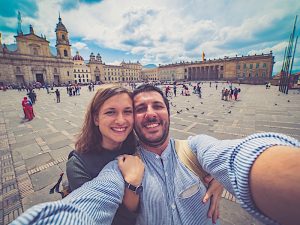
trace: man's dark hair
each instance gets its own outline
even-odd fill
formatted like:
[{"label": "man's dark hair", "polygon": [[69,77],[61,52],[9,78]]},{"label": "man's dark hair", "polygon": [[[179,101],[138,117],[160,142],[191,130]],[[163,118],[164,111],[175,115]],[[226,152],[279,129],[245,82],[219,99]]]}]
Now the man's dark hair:
[{"label": "man's dark hair", "polygon": [[168,113],[170,116],[170,111],[169,102],[168,100],[164,95],[161,89],[153,85],[149,84],[145,84],[138,86],[133,92],[133,100],[135,96],[141,93],[145,92],[149,92],[154,91],[159,93],[162,97],[167,108]]}]

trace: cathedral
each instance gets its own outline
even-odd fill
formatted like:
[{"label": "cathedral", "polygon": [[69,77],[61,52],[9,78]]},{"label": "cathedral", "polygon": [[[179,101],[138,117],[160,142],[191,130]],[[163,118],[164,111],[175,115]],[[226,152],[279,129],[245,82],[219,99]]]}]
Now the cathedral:
[{"label": "cathedral", "polygon": [[123,82],[138,81],[140,78],[142,66],[139,62],[133,63],[126,63],[123,61],[120,66],[111,65],[107,65],[103,62],[99,53],[95,56],[92,52],[87,64],[77,51],[72,58],[71,47],[68,32],[60,16],[55,28],[56,36],[56,54],[51,53],[49,42],[44,35],[39,36],[34,32],[34,28],[30,25],[30,31],[27,35],[23,33],[21,25],[21,16],[19,12],[18,17],[18,26],[16,38],[16,50],[9,49],[6,45],[1,43],[0,37],[0,86],[7,85],[33,85],[37,83],[52,85],[61,85],[78,83],[101,82]]},{"label": "cathedral", "polygon": [[27,34],[23,34],[21,27],[21,21],[19,13],[19,20],[17,34],[15,37],[17,46],[17,50],[9,50],[5,44],[0,43],[0,85],[13,84],[22,85],[20,84],[29,85],[38,82],[42,84],[54,84],[58,85],[64,83],[71,83],[73,79],[73,62],[71,54],[71,46],[69,40],[68,32],[61,19],[59,16],[55,31],[56,33],[56,48],[57,54],[53,55],[50,50],[49,42],[44,35],[39,36],[34,32],[34,28],[30,25],[30,32]]}]

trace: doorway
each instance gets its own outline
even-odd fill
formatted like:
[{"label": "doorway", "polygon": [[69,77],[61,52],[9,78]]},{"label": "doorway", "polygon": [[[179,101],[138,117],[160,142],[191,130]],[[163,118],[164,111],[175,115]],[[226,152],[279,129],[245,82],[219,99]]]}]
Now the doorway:
[{"label": "doorway", "polygon": [[16,80],[17,84],[21,85],[25,85],[24,76],[22,75],[16,75]]},{"label": "doorway", "polygon": [[44,83],[44,79],[43,74],[36,74],[36,81],[42,84],[43,86],[45,82]]}]

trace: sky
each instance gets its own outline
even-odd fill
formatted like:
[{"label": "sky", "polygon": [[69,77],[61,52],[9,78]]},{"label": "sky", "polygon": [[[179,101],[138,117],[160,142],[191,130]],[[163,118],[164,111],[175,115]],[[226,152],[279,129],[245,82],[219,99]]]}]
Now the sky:
[{"label": "sky", "polygon": [[[91,52],[95,54],[100,53],[105,64],[120,64],[122,60],[134,62],[139,60],[143,65],[152,64],[165,64],[183,61],[190,61],[201,60],[201,55],[204,50],[207,59],[222,58],[229,56],[268,53],[272,50],[275,57],[274,73],[280,72],[282,66],[285,48],[288,44],[289,37],[292,30],[296,14],[300,15],[300,0],[200,0],[83,0],[0,0],[0,31],[2,35],[2,43],[9,44],[15,43],[15,38],[17,27],[17,14],[20,10],[22,17],[22,29],[24,34],[29,33],[29,24],[33,25],[36,35],[45,34],[51,46],[55,46],[55,28],[58,21],[59,11],[63,22],[68,31],[72,48],[72,56],[78,52],[87,61]],[[300,51],[299,42],[296,52],[294,64],[294,71],[300,71]],[[300,18],[298,18],[296,35],[300,35]]]}]

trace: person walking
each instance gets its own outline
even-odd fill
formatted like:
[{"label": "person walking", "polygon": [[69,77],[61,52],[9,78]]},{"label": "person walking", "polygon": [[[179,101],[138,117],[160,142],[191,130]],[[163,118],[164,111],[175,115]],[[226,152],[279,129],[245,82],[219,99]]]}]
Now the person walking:
[{"label": "person walking", "polygon": [[176,83],[174,83],[173,88],[175,98],[176,97],[177,91]]},{"label": "person walking", "polygon": [[57,88],[56,91],[55,91],[57,103],[60,103],[60,92]]}]

